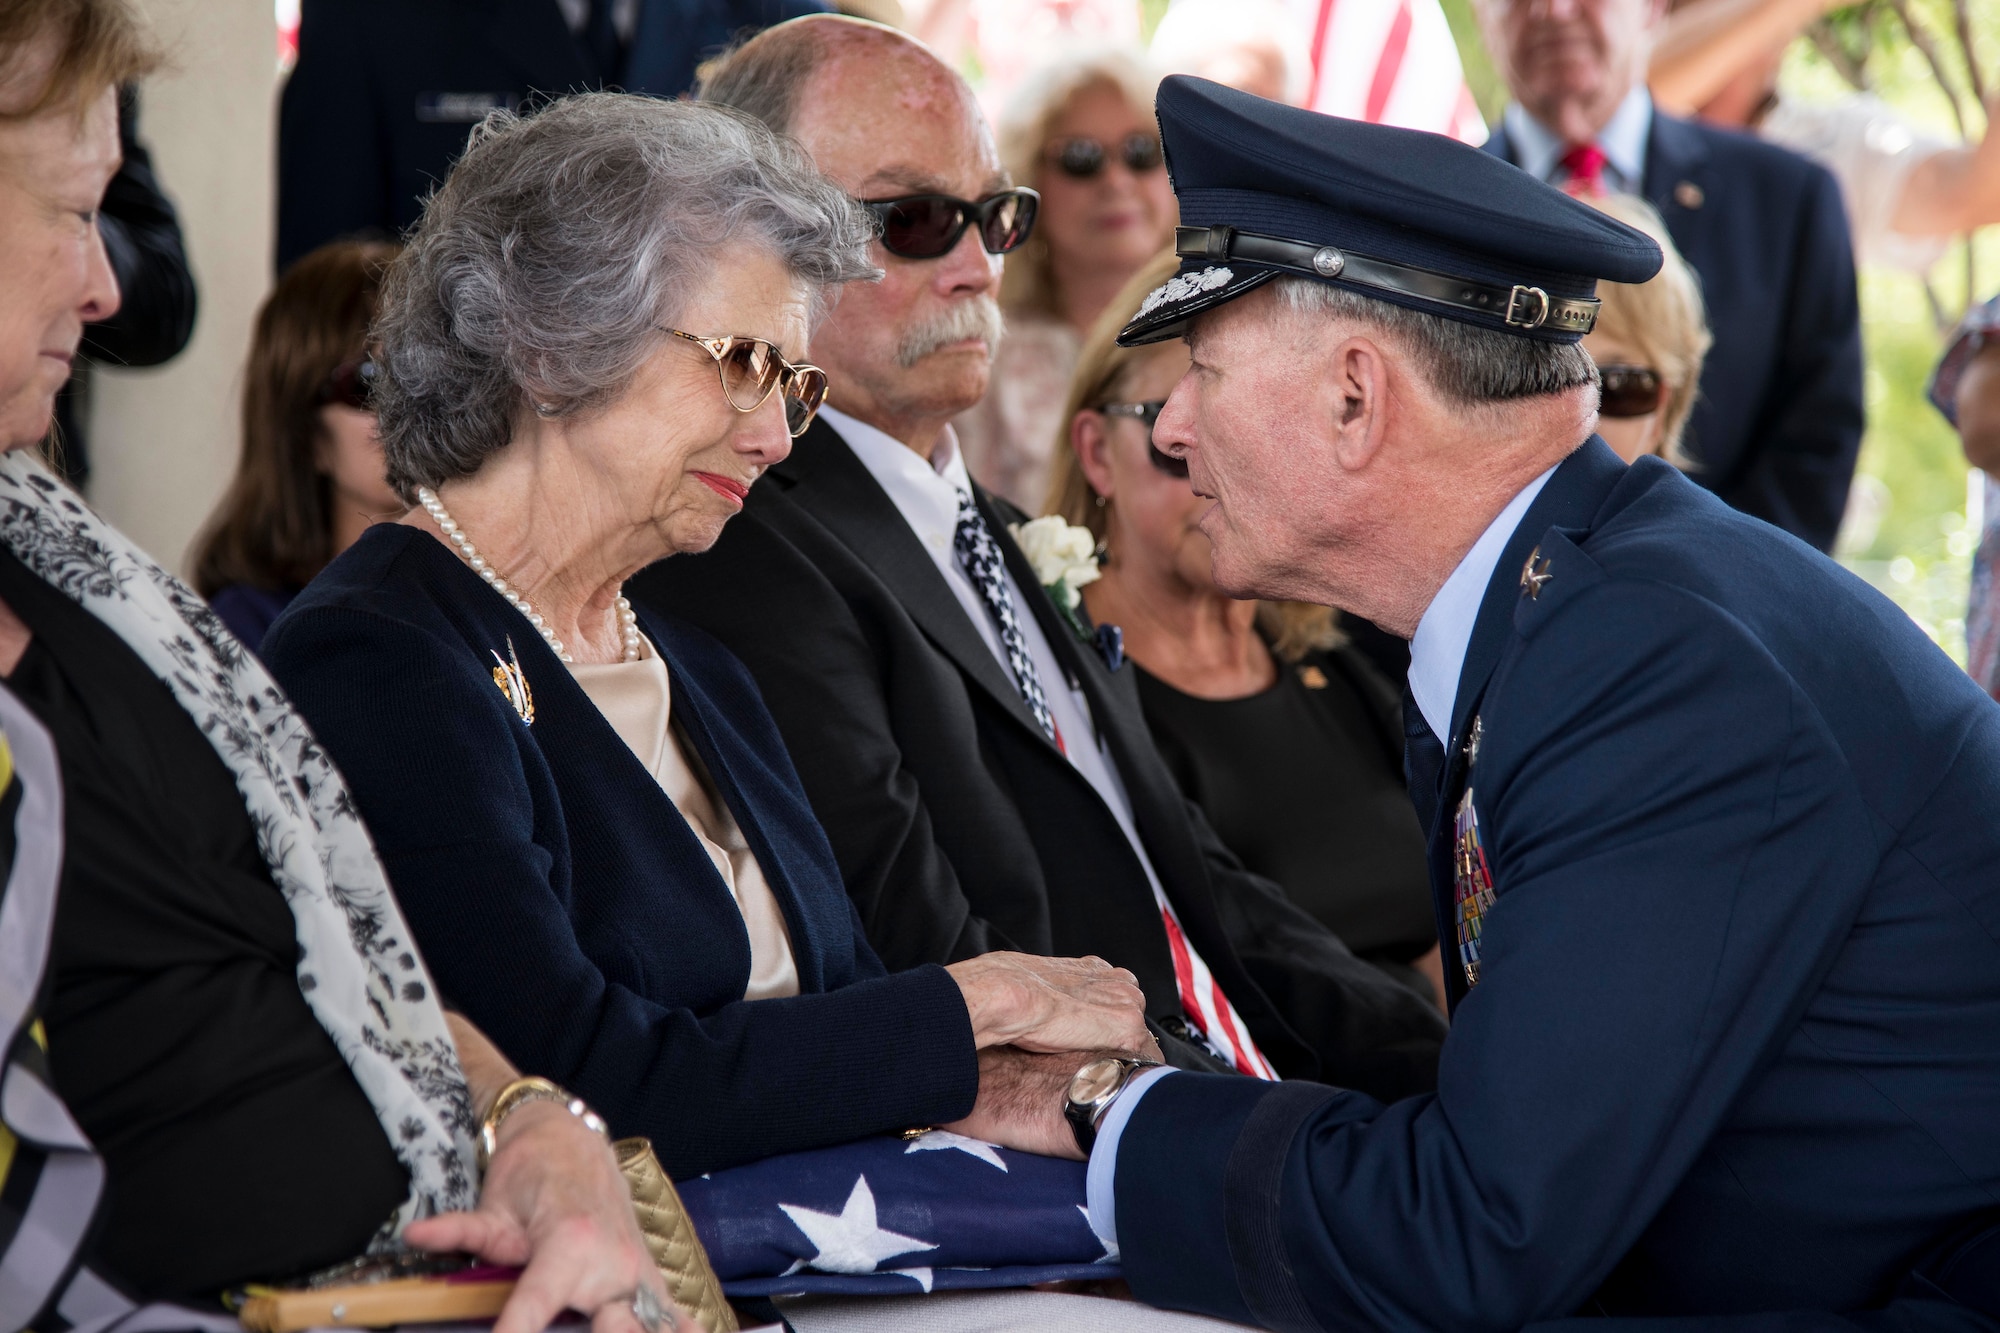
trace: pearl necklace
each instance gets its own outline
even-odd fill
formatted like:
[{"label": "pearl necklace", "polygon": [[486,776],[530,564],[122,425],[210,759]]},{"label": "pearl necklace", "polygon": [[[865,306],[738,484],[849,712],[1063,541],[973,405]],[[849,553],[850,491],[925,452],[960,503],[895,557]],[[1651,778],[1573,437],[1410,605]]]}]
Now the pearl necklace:
[{"label": "pearl necklace", "polygon": [[[469,538],[447,511],[434,491],[421,486],[416,489],[419,502],[470,568],[528,620],[560,660],[567,664],[573,662],[572,656],[541,615],[535,611],[477,551]],[[623,645],[623,662],[636,662],[642,658],[641,637],[636,622],[636,616],[627,598],[621,593],[616,600]]]}]

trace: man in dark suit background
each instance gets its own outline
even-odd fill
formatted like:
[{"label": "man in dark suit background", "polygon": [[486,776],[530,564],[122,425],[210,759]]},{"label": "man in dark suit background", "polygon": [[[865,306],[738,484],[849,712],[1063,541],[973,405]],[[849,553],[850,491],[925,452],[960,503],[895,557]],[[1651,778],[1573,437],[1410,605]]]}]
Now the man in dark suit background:
[{"label": "man in dark suit background", "polygon": [[[1175,787],[1145,730],[1131,676],[1062,621],[1005,526],[1018,518],[967,478],[948,422],[984,393],[999,322],[995,298],[1006,238],[970,224],[917,257],[875,246],[884,281],[850,286],[813,340],[811,355],[830,375],[829,409],[757,486],[712,552],[664,561],[633,580],[628,593],[716,633],[755,674],[831,841],[871,942],[891,969],[1003,950],[1101,956],[1137,975],[1170,1059],[1191,1067],[1338,1079],[1394,1096],[1428,1086],[1443,1026],[1432,1002],[1362,963],[1271,884],[1245,872]],[[861,201],[943,195],[966,201],[999,200],[1009,185],[971,90],[922,46],[886,28],[825,16],[773,28],[723,60],[700,91],[798,137],[824,171]],[[909,251],[921,229],[889,221],[884,239]]]},{"label": "man in dark suit background", "polygon": [[746,30],[826,8],[822,0],[302,0],[298,57],[281,100],[277,261],[280,271],[309,250],[337,238],[363,233],[393,239],[417,219],[420,202],[461,151],[470,128],[495,108],[517,108],[532,98],[603,86],[673,98],[693,85],[696,64]]},{"label": "man in dark suit background", "polygon": [[1837,535],[1863,431],[1862,354],[1854,267],[1846,217],[1837,184],[1822,167],[1750,136],[1660,114],[1643,84],[1647,63],[1666,0],[1479,0],[1482,28],[1514,98],[1486,149],[1543,179],[1582,195],[1601,188],[1640,195],[1659,210],[1677,247],[1700,277],[1713,339],[1685,440],[1698,466],[1692,476],[1736,508],[1773,523],[1826,551]]}]

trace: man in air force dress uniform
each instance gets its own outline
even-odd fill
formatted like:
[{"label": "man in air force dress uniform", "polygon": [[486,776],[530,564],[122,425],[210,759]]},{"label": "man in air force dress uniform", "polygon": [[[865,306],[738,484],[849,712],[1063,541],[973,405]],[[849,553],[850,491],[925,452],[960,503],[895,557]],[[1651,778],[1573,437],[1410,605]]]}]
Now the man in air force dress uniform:
[{"label": "man in air force dress uniform", "polygon": [[1454,1010],[1436,1093],[1389,1104],[1321,1086],[1085,1065],[1072,1081],[1046,1059],[988,1072],[978,1114],[994,1137],[1090,1157],[1090,1210],[1145,1301],[1281,1328],[1509,1329],[1574,1314],[1746,1317],[1735,1328],[2000,1328],[2000,711],[1885,599],[1795,538],[1737,513],[1655,458],[1626,467],[1595,437],[1596,375],[1576,341],[1593,321],[1595,280],[1644,281],[1660,263],[1650,241],[1509,166],[1442,137],[1313,116],[1193,79],[1168,79],[1159,116],[1182,213],[1182,271],[1149,299],[1124,341],[1186,337],[1194,363],[1160,416],[1155,441],[1188,459],[1220,585],[1234,594],[1334,603],[1412,639],[1407,755],[1414,800],[1432,838],[1432,879]]}]

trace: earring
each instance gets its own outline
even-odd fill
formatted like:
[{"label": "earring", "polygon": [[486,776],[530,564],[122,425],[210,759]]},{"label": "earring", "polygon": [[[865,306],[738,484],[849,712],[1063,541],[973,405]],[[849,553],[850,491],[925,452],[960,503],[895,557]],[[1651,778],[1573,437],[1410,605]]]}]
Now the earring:
[{"label": "earring", "polygon": [[534,409],[539,416],[546,418],[552,417],[557,414],[558,409],[555,404],[538,402],[534,404]]},{"label": "earring", "polygon": [[1107,497],[1100,493],[1095,496],[1095,504],[1097,508],[1102,509],[1106,508],[1108,503]]}]

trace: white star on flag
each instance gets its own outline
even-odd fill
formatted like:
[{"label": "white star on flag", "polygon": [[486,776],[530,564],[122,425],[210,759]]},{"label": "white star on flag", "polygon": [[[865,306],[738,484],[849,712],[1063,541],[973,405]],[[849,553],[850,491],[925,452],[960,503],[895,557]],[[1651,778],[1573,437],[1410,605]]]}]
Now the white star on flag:
[{"label": "white star on flag", "polygon": [[921,1151],[936,1151],[956,1149],[1000,1169],[1003,1173],[1009,1170],[992,1143],[940,1129],[932,1129],[910,1141],[904,1155]]},{"label": "white star on flag", "polygon": [[779,1204],[781,1209],[807,1237],[817,1250],[809,1265],[824,1272],[872,1275],[883,1261],[896,1256],[938,1248],[935,1244],[881,1229],[877,1224],[876,1202],[864,1175],[859,1176],[840,1214],[834,1215],[788,1204]]},{"label": "white star on flag", "polygon": [[1078,1210],[1105,1252],[1095,1263],[1120,1263],[1120,1252],[1116,1243],[1108,1239],[1098,1230],[1087,1205],[1077,1205]]}]

